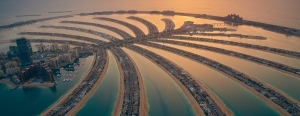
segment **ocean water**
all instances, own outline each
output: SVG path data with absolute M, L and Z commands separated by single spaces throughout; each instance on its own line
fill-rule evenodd
M 300 29 L 299 0 L 254 0 L 250 1 L 232 0 L 221 1 L 213 0 L 153 0 L 149 1 L 133 0 L 121 1 L 123 0 L 62 0 L 25 0 L 21 1 L 15 0 L 0 0 L 0 25 L 3 25 L 26 20 L 86 12 L 104 11 L 111 10 L 173 10 L 179 12 L 184 12 L 206 14 L 222 16 L 233 13 L 239 14 L 247 20 L 251 20 L 285 26 Z M 251 93 L 229 79 L 225 76 L 218 74 L 207 67 L 195 64 L 191 61 L 181 62 L 183 58 L 172 55 L 168 56 L 162 52 L 157 52 L 167 58 L 173 56 L 170 60 L 176 62 L 205 84 L 211 90 L 218 96 L 235 115 L 278 115 L 276 112 Z M 139 67 L 143 75 L 149 106 L 149 115 L 175 115 L 172 110 L 176 110 L 178 115 L 194 115 L 188 102 L 180 90 L 171 82 L 170 77 L 166 76 L 161 70 L 147 70 L 149 64 L 155 68 L 155 65 L 138 55 L 126 50 L 133 58 Z M 31 88 L 21 89 L 11 92 L 6 92 L 7 87 L 4 85 L 0 85 L 0 114 L 9 115 L 37 115 L 66 93 L 75 84 L 69 84 L 57 88 L 57 92 L 52 92 L 47 88 Z M 94 30 L 110 34 L 122 39 L 119 35 L 108 30 L 91 26 L 68 24 L 63 24 L 58 22 L 65 20 L 83 21 L 104 24 L 119 28 L 134 36 L 132 32 L 127 28 L 121 25 L 105 21 L 93 20 L 93 16 L 80 17 L 78 16 L 72 18 L 53 20 L 7 30 L 0 31 L 0 39 L 14 39 L 21 36 L 16 34 L 23 31 L 52 32 L 79 35 L 96 38 L 96 39 L 105 40 L 94 35 L 79 32 L 55 29 L 44 29 L 36 28 L 43 25 L 72 26 Z M 249 67 L 244 67 L 240 65 L 232 65 L 235 63 L 226 63 L 232 66 L 278 88 L 294 98 L 300 100 L 299 90 L 290 89 L 299 86 L 299 79 L 263 67 L 258 65 L 254 65 L 245 61 L 237 60 L 242 63 L 246 63 Z M 228 28 L 236 28 L 238 33 L 254 35 L 260 35 L 268 37 L 268 40 L 263 41 L 249 40 L 237 38 L 217 37 L 212 38 L 229 40 L 275 47 L 291 50 L 300 51 L 299 47 L 300 39 L 295 37 L 288 37 L 284 35 L 271 32 L 258 28 L 246 26 L 230 27 Z M 113 76 L 106 76 L 103 82 L 114 83 L 117 85 L 100 84 L 96 92 L 77 115 L 83 115 L 91 111 L 96 111 L 105 115 L 110 115 L 113 105 L 114 107 L 115 94 L 118 88 L 118 82 L 117 75 Z M 175 22 L 176 28 L 180 28 L 184 21 L 193 21 L 198 24 L 205 23 L 213 23 L 217 21 L 178 16 L 171 17 L 159 15 L 137 15 L 140 17 L 150 21 L 156 25 L 161 32 L 164 28 L 164 23 L 159 19 L 164 18 L 170 18 Z M 203 43 L 202 44 L 215 46 L 238 51 L 272 60 L 296 67 L 299 67 L 299 60 L 293 60 L 263 53 L 257 53 L 251 54 L 256 50 L 244 50 L 237 47 L 229 47 L 225 45 L 219 45 Z M 127 15 L 112 15 L 107 17 L 119 19 L 128 22 L 137 26 L 143 30 L 146 35 L 148 32 L 146 26 L 138 22 L 126 19 Z M 195 53 L 204 54 L 222 62 L 230 62 L 235 59 L 229 58 L 222 59 L 217 57 L 222 56 L 196 50 Z M 27 38 L 46 39 L 66 39 L 68 38 L 37 36 L 26 36 Z M 162 87 L 165 83 L 170 84 L 166 87 L 172 88 L 172 95 L 167 95 L 163 93 L 168 89 Z M 9 44 L 0 44 L 0 52 L 6 52 Z M 109 92 L 103 88 L 108 86 L 115 87 Z M 16 17 L 18 15 L 42 15 L 40 16 Z M 62 13 L 47 13 L 50 12 L 57 12 L 59 11 L 73 11 Z M 293 82 L 289 85 L 283 84 L 282 82 Z M 173 95 L 177 95 L 173 99 L 169 99 Z M 172 102 L 180 99 L 179 103 Z M 199 67 L 204 73 L 197 70 Z M 165 79 L 159 81 L 158 77 Z M 109 67 L 114 67 L 112 62 Z M 103 100 L 107 100 L 104 105 Z M 265 70 L 269 73 L 264 74 Z M 216 82 L 214 79 L 221 80 Z M 85 71 L 89 64 L 87 63 Z M 185 65 L 186 62 L 191 65 Z M 288 80 L 284 79 L 288 76 Z M 17 110 L 21 112 L 14 112 Z
M 57 80 L 59 82 L 55 89 L 51 89 L 48 87 L 33 87 L 19 88 L 10 92 L 8 91 L 9 87 L 5 86 L 7 85 L 0 84 L 0 104 L 1 102 L 0 108 L 0 112 L 1 116 L 31 116 L 38 115 L 48 108 L 51 105 L 71 89 L 82 77 L 87 71 L 92 63 L 94 56 L 90 56 L 86 58 L 86 60 L 85 65 L 83 65 L 77 75 L 72 81 L 73 82 L 67 82 L 63 83 L 61 79 L 56 78 L 56 82 Z
M 229 78 L 222 74 L 217 72 L 212 69 L 205 66 L 201 64 L 184 57 L 162 50 L 150 47 L 137 44 L 137 45 L 153 52 L 160 55 L 169 60 L 176 63 L 179 66 L 191 74 L 193 77 L 201 82 L 211 91 L 225 104 L 228 109 L 232 111 L 234 115 L 247 116 L 272 116 L 279 115 L 276 111 L 267 106 L 267 104 L 265 103 L 253 94 L 251 92 Z
M 80 112 L 77 112 L 76 116 L 110 116 L 114 113 L 113 112 L 118 96 L 119 89 L 120 83 L 120 77 L 118 68 L 116 60 L 110 51 L 109 53 L 108 51 L 109 62 L 109 66 L 106 74 L 100 85 L 98 87 L 94 94 L 79 111 Z
M 192 108 L 190 103 L 187 98 L 184 94 L 183 92 L 174 80 L 165 72 L 155 64 L 154 64 L 143 56 L 133 51 L 123 48 L 124 51 L 128 53 L 128 54 L 135 62 L 142 76 L 145 88 L 145 91 L 149 108 L 148 114 L 151 116 L 158 116 L 156 115 L 163 116 L 194 116 L 196 115 Z
M 26 20 L 36 18 L 54 16 L 65 14 L 71 14 L 85 12 L 105 11 L 110 10 L 172 10 L 180 12 L 186 12 L 195 13 L 216 15 L 221 16 L 225 16 L 228 14 L 238 14 L 248 20 L 251 20 L 286 26 L 300 29 L 300 14 L 299 16 L 300 6 L 299 8 L 300 0 L 253 0 L 249 1 L 241 0 L 228 0 L 224 1 L 218 0 L 154 0 L 125 0 L 127 1 L 119 0 L 84 0 L 86 1 L 78 0 L 21 0 L 23 1 L 15 0 L 0 0 L 0 25 L 9 24 L 18 21 Z M 18 15 L 43 15 L 39 17 L 14 17 Z M 60 13 L 61 14 L 47 12 L 56 12 L 59 11 L 72 11 L 74 12 Z

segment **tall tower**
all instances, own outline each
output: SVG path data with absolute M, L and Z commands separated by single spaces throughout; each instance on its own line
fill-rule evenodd
M 31 56 L 33 52 L 32 53 L 32 48 L 30 43 L 26 38 L 22 37 L 23 38 L 18 38 L 16 39 L 16 43 L 17 45 L 19 58 L 22 64 L 22 66 L 27 66 L 32 64 L 32 62 L 30 56 Z

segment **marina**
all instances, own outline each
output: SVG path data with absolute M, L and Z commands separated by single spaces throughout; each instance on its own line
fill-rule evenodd
M 271 1 L 275 4 L 266 5 L 259 1 L 247 3 L 250 7 L 234 2 L 235 7 L 227 8 L 223 6 L 232 6 L 233 0 L 212 5 L 207 5 L 210 1 L 202 1 L 200 5 L 189 1 L 184 2 L 178 1 L 155 1 L 142 5 L 140 0 L 134 3 L 136 7 L 129 7 L 133 2 L 123 2 L 112 7 L 108 3 L 115 4 L 110 1 L 105 1 L 106 7 L 101 4 L 91 4 L 87 2 L 83 4 L 77 1 L 68 4 L 64 1 L 54 1 L 50 2 L 44 1 L 48 5 L 36 5 L 36 9 L 43 6 L 43 10 L 34 10 L 30 11 L 18 6 L 9 15 L 2 11 L 4 21 L 0 21 L 0 47 L 1 53 L 0 58 L 0 102 L 1 114 L 16 115 L 79 115 L 108 115 L 121 116 L 141 115 L 145 116 L 166 115 L 184 115 L 188 116 L 199 115 L 238 115 L 249 116 L 270 115 L 274 116 L 281 115 L 300 115 L 299 91 L 295 89 L 299 84 L 300 71 L 299 62 L 300 52 L 298 48 L 300 35 L 299 25 L 295 21 L 300 18 L 292 10 L 291 1 L 282 4 L 282 11 L 271 10 L 278 1 Z M 55 81 L 50 83 L 37 77 L 24 81 L 24 75 L 10 75 L 11 68 L 17 68 L 5 59 L 19 62 L 16 58 L 9 58 L 9 52 L 13 53 L 12 46 L 18 46 L 17 38 L 26 37 L 28 42 L 32 42 L 32 48 L 35 52 L 31 56 L 35 63 L 36 59 L 44 60 L 52 70 Z M 84 56 L 77 59 L 71 58 L 72 52 L 67 51 L 63 44 L 75 49 Z M 37 18 L 24 15 L 16 19 L 16 14 L 28 14 L 42 14 Z M 69 54 L 71 63 L 64 62 L 64 54 Z M 59 50 L 52 51 L 57 44 L 62 45 Z M 256 5 L 253 11 L 253 3 L 260 3 L 261 7 Z M 18 77 L 23 83 L 15 84 Z M 61 60 L 58 64 L 52 65 L 55 60 Z M 25 3 L 24 8 L 33 5 Z M 3 9 L 9 9 L 7 4 Z M 13 55 L 22 58 L 17 53 Z M 23 58 L 19 64 L 23 65 Z M 0 4 L 9 2 L 0 1 Z M 75 5 L 81 7 L 71 8 Z M 15 113 L 12 109 L 20 111 Z M 38 4 L 33 0 L 32 4 Z M 260 13 L 256 11 L 262 9 Z M 288 16 L 285 12 L 290 12 Z M 21 9 L 25 11 L 16 11 Z

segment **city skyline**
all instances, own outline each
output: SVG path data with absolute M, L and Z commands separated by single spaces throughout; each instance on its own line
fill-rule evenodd
M 6 99 L 0 108 L 6 109 L 0 112 L 4 115 L 99 115 L 127 116 L 136 115 L 144 116 L 161 115 L 185 115 L 189 116 L 200 115 L 214 116 L 237 115 L 300 115 L 300 91 L 294 88 L 300 87 L 300 52 L 299 45 L 300 30 L 296 26 L 282 26 L 283 22 L 256 19 L 249 18 L 249 13 L 233 12 L 220 15 L 205 13 L 186 12 L 180 8 L 169 10 L 140 10 L 139 6 L 136 10 L 104 10 L 88 12 L 81 12 L 66 9 L 46 12 L 41 15 L 30 14 L 18 15 L 14 18 L 29 19 L 0 26 L 0 94 L 4 93 L 1 99 Z M 10 101 L 18 96 L 24 96 L 17 102 L 20 106 Z M 21 105 L 30 105 L 35 111 L 25 108 L 21 110 Z M 11 112 L 11 106 L 23 112 Z M 272 8 L 277 0 L 267 8 Z M 174 1 L 171 5 L 182 2 Z M 242 3 L 234 3 L 239 6 Z M 291 25 L 292 21 L 286 24 Z

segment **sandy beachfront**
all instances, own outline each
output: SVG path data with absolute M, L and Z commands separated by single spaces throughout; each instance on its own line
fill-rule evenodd
M 281 115 L 287 116 L 290 115 L 290 114 L 278 105 L 260 93 L 258 92 L 254 89 L 248 86 L 244 83 L 243 83 L 240 81 L 220 71 L 210 67 L 208 67 L 228 77 L 241 85 L 245 88 L 253 93 L 258 97 L 264 101 L 269 106 L 274 109 Z M 298 103 L 299 105 L 299 102 L 291 98 L 285 94 L 281 92 L 273 87 L 265 83 L 260 81 L 255 78 L 252 77 L 248 75 L 247 76 L 256 81 L 262 84 L 266 87 L 270 88 L 284 96 L 289 99 L 295 103 Z M 188 57 L 184 57 L 187 58 L 191 60 L 199 63 L 202 64 L 202 63 Z M 204 65 L 206 66 L 207 65 L 203 64 Z
M 13 89 L 17 87 L 17 85 L 16 85 L 12 82 L 11 82 L 9 78 L 5 78 L 7 79 L 2 79 L 0 80 L 0 84 L 3 84 L 7 86 L 11 89 Z
M 156 63 L 156 62 L 149 58 L 144 56 L 146 58 L 151 61 L 151 62 L 155 64 L 163 70 L 177 83 L 188 99 L 193 108 L 193 109 L 197 116 L 198 115 L 205 116 L 204 112 L 203 111 L 194 98 L 182 83 L 168 71 L 164 68 Z M 226 115 L 231 116 L 234 114 L 225 106 L 223 102 L 211 92 L 200 82 L 188 73 L 185 70 L 185 73 L 189 75 L 189 76 L 195 80 L 196 80 L 200 87 L 204 89 L 215 102 L 221 109 Z M 165 59 L 172 63 L 179 67 L 179 66 L 167 59 Z
M 139 79 L 140 93 L 140 100 L 141 104 L 140 109 L 141 113 L 139 114 L 142 116 L 148 116 L 148 112 L 149 108 L 147 101 L 145 90 L 142 77 L 140 72 L 137 66 L 132 58 L 125 52 L 125 54 L 129 57 L 133 64 L 137 73 L 138 79 Z
M 68 96 L 69 95 L 82 83 L 79 82 L 82 82 L 86 77 L 89 73 L 93 67 L 93 65 L 91 65 L 89 69 L 75 86 L 71 89 L 63 96 L 57 101 L 53 104 L 40 114 L 42 116 L 46 116 L 46 114 L 55 108 L 61 104 L 59 103 L 62 103 Z M 96 59 L 96 55 L 94 53 L 94 59 L 92 64 L 94 64 Z
M 147 99 L 145 94 L 145 90 L 143 82 L 142 77 L 137 66 L 131 57 L 125 52 L 125 53 L 129 58 L 133 64 L 135 68 L 139 81 L 140 91 L 140 115 L 143 116 L 148 116 L 148 106 Z M 117 102 L 113 113 L 113 116 L 118 116 L 120 115 L 120 111 L 122 107 L 124 92 L 124 83 L 123 78 L 124 80 L 123 74 L 121 74 L 120 87 L 120 89 Z M 118 67 L 120 71 L 120 73 L 122 73 L 121 66 L 119 62 L 117 60 Z M 114 55 L 114 56 L 116 59 L 118 58 Z
M 27 84 L 29 83 L 21 84 L 20 83 L 20 87 L 51 87 L 55 84 L 50 82 L 38 83 L 33 82 L 31 83 Z
M 115 56 L 116 55 L 112 53 L 117 63 L 118 69 L 119 69 L 120 79 L 120 84 L 118 96 L 117 100 L 115 104 L 115 107 L 113 111 L 113 116 L 119 116 L 121 111 L 123 101 L 124 91 L 124 83 L 123 79 L 124 81 L 124 76 L 122 72 L 122 69 L 120 63 L 117 59 L 119 59 Z
M 191 104 L 194 111 L 196 115 L 205 116 L 204 112 L 203 111 L 200 107 L 197 102 L 194 98 L 182 83 L 168 71 L 166 69 L 159 65 L 155 62 L 148 58 L 146 59 L 148 59 L 153 63 L 155 64 L 167 73 L 177 84 L 184 93 L 185 95 L 188 99 L 190 104 Z M 191 78 L 193 78 L 192 76 Z
M 109 64 L 109 60 L 107 50 L 106 52 L 107 56 L 106 61 L 106 63 L 102 72 L 99 78 L 95 83 L 94 85 L 90 90 L 78 103 L 78 104 L 73 107 L 66 115 L 69 116 L 75 116 L 76 114 L 85 104 L 95 92 L 101 83 L 107 71 Z

